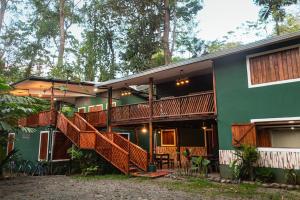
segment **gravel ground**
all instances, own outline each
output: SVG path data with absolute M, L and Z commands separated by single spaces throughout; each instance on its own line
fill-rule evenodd
M 155 184 L 155 181 L 139 181 L 133 178 L 122 180 L 81 180 L 65 176 L 46 176 L 42 177 L 18 177 L 8 180 L 4 180 L 0 181 L 0 199 L 36 199 L 34 200 L 47 199 L 71 200 L 80 199 L 93 199 L 116 200 L 114 199 L 142 200 L 151 199 L 155 200 L 161 199 L 175 200 L 192 199 L 205 199 L 199 194 L 193 194 L 180 191 L 175 191 L 159 186 L 162 184 Z

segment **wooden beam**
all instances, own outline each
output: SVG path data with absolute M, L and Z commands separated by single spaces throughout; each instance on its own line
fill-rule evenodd
M 150 159 L 150 163 L 153 164 L 153 151 L 154 153 L 153 146 L 153 122 L 152 124 L 153 118 L 153 78 L 149 78 L 149 151 Z
M 112 87 L 109 87 L 107 91 L 108 95 L 107 102 L 108 102 L 107 107 L 107 130 L 108 132 L 112 132 L 111 120 L 111 116 L 112 100 Z

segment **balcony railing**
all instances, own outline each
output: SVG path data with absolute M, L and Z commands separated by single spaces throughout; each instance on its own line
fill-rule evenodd
M 167 99 L 155 100 L 153 103 L 153 119 L 175 118 L 179 118 L 198 115 L 210 115 L 215 113 L 214 102 L 214 94 L 211 90 L 207 92 L 204 92 L 196 94 L 178 97 L 166 98 Z M 124 121 L 139 120 L 148 119 L 150 115 L 150 108 L 148 103 L 139 103 L 141 104 L 136 104 L 120 106 L 112 108 L 112 122 L 116 123 Z
M 38 113 L 19 120 L 19 125 L 25 127 L 29 127 L 46 126 L 55 124 L 56 120 L 56 111 L 44 111 L 39 113 Z

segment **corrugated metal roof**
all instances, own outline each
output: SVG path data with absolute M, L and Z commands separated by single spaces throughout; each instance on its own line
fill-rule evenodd
M 223 57 L 255 49 L 274 44 L 292 40 L 296 39 L 300 39 L 300 31 L 298 32 L 273 37 L 261 40 L 234 48 L 224 50 L 214 53 L 205 55 L 195 58 L 186 60 L 181 62 L 169 64 L 170 65 L 165 65 L 153 68 L 136 74 L 130 75 L 129 76 L 117 79 L 113 79 L 105 82 L 99 83 L 98 82 L 97 86 L 109 86 L 114 84 L 120 82 L 136 78 L 139 78 L 143 76 L 149 75 L 153 73 L 161 72 L 178 67 L 181 67 L 185 65 L 191 64 L 208 60 L 212 60 Z

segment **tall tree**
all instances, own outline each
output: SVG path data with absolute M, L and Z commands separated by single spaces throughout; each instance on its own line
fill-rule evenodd
M 170 47 L 169 43 L 170 43 L 169 39 L 170 31 L 170 4 L 169 0 L 164 0 L 163 7 L 164 12 L 164 16 L 163 35 L 163 44 L 164 56 L 165 64 L 169 64 L 171 60 L 171 56 Z
M 65 10 L 65 0 L 59 0 L 59 24 L 60 36 L 58 60 L 57 63 L 58 67 L 62 67 L 63 65 L 63 59 L 65 48 Z
M 4 21 L 4 16 L 7 8 L 8 0 L 1 0 L 0 3 L 0 33 L 1 33 Z
M 259 16 L 262 21 L 266 21 L 270 18 L 272 18 L 275 23 L 275 31 L 277 35 L 280 35 L 280 29 L 279 27 L 281 22 L 283 22 L 286 16 L 286 12 L 285 7 L 288 6 L 292 5 L 297 3 L 298 0 L 254 0 L 254 3 L 262 7 L 259 13 Z

